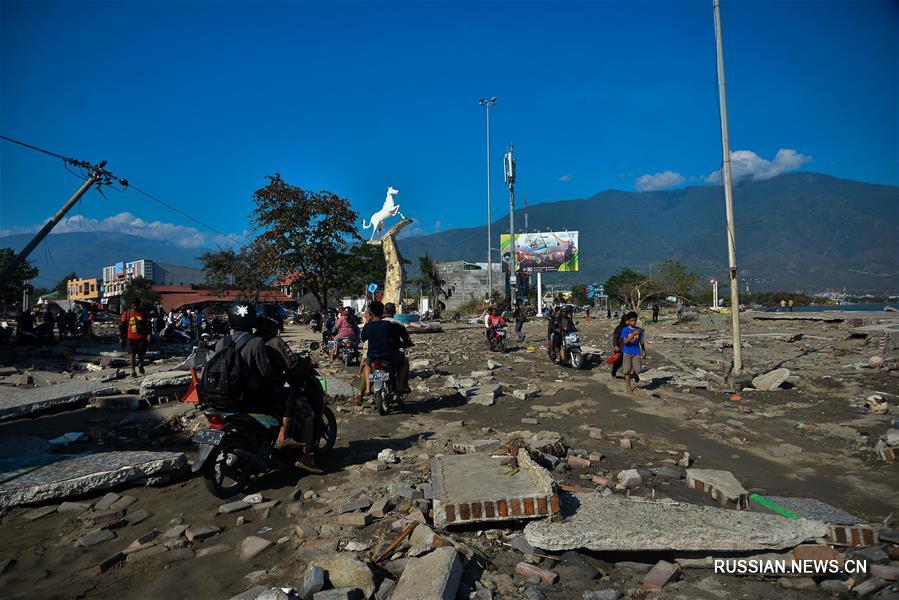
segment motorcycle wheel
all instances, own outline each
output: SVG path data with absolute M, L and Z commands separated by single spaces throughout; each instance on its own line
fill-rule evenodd
M 383 389 L 375 392 L 375 401 L 377 408 L 379 414 L 383 416 L 388 414 L 388 411 L 386 399 Z
M 504 338 L 498 342 L 498 349 L 500 353 L 505 353 L 506 351 L 506 343 Z
M 216 449 L 208 459 L 203 468 L 204 482 L 207 488 L 212 494 L 221 499 L 228 499 L 246 490 L 249 485 L 251 472 L 247 465 L 230 452 L 231 447 L 224 445 Z M 233 457 L 234 465 L 229 465 L 227 461 L 229 455 Z
M 584 363 L 583 358 L 583 354 L 579 351 L 569 351 L 569 361 L 572 368 L 578 370 L 582 368 Z
M 332 450 L 336 442 L 337 434 L 337 425 L 336 418 L 332 410 L 327 406 L 323 406 L 322 411 L 319 436 L 314 451 L 317 454 L 323 454 Z
M 346 367 L 350 367 L 352 363 L 353 362 L 351 357 L 348 353 L 344 353 L 343 357 L 343 361 Z

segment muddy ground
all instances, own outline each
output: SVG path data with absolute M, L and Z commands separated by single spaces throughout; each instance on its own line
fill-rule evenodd
M 85 549 L 74 541 L 86 533 L 75 513 L 53 513 L 32 521 L 27 518 L 36 506 L 15 507 L 3 513 L 0 523 L 0 561 L 14 559 L 0 576 L 0 596 L 11 598 L 229 598 L 255 585 L 297 586 L 313 554 L 353 541 L 371 546 L 359 554 L 368 562 L 399 533 L 390 527 L 397 518 L 419 507 L 427 515 L 427 501 L 397 497 L 393 514 L 361 529 L 337 524 L 338 506 L 359 491 L 389 497 L 388 483 L 426 483 L 430 456 L 450 451 L 451 442 L 494 437 L 505 440 L 514 432 L 553 432 L 568 446 L 605 456 L 587 468 L 553 473 L 559 483 L 596 488 L 590 479 L 635 467 L 647 473 L 642 486 L 618 493 L 712 505 L 712 500 L 678 481 L 654 477 L 647 470 L 675 463 L 688 451 L 695 467 L 730 470 L 747 490 L 764 495 L 814 497 L 879 525 L 899 516 L 899 465 L 879 460 L 872 447 L 898 412 L 898 372 L 864 368 L 870 356 L 878 354 L 879 336 L 851 337 L 852 322 L 759 321 L 744 316 L 746 371 L 751 375 L 780 365 L 792 370 L 788 381 L 777 391 L 749 391 L 723 383 L 730 359 L 728 318 L 707 315 L 686 323 L 648 323 L 646 368 L 681 373 L 699 368 L 709 372 L 709 390 L 670 377 L 646 378 L 630 396 L 622 379 L 613 380 L 602 356 L 595 356 L 581 372 L 550 364 L 543 349 L 544 324 L 534 321 L 525 325 L 526 340 L 502 355 L 487 351 L 481 327 L 445 322 L 445 333 L 416 335 L 410 359 L 431 359 L 430 376 L 413 378 L 414 391 L 403 410 L 381 417 L 370 407 L 335 401 L 340 433 L 336 449 L 322 460 L 328 475 L 279 474 L 261 481 L 255 490 L 278 505 L 218 515 L 222 502 L 210 495 L 199 478 L 180 478 L 163 485 L 115 490 L 137 498 L 133 506 L 153 514 L 143 522 L 115 530 L 116 538 Z M 555 585 L 535 585 L 513 571 L 526 555 L 502 542 L 522 529 L 523 523 L 512 522 L 451 530 L 446 534 L 475 553 L 463 576 L 463 590 L 488 589 L 498 598 L 580 598 L 586 590 L 614 588 L 630 598 L 637 594 L 644 576 L 616 563 L 629 560 L 644 563 L 694 556 L 675 553 L 581 553 L 593 570 L 575 555 L 531 560 L 561 575 Z M 48 439 L 74 430 L 96 433 L 81 449 L 112 448 L 192 451 L 189 434 L 204 421 L 191 405 L 171 403 L 132 412 L 85 408 L 0 423 L 0 440 L 7 444 L 32 436 Z M 813 585 L 769 578 L 714 575 L 710 569 L 684 568 L 682 580 L 665 586 L 660 598 L 784 598 L 828 595 Z M 178 524 L 221 526 L 219 535 L 191 544 L 177 537 L 167 552 L 129 560 L 98 576 L 88 570 L 153 529 L 163 532 Z M 502 364 L 493 371 L 504 392 L 492 407 L 473 404 L 444 386 L 447 375 L 465 376 L 485 369 L 488 358 Z M 609 320 L 580 320 L 583 342 L 608 354 Z M 247 561 L 237 552 L 247 535 L 258 535 L 277 543 Z M 403 546 L 375 566 L 376 576 L 396 578 L 403 570 Z M 402 461 L 376 473 L 362 466 L 388 447 L 397 451 Z M 891 413 L 879 416 L 863 410 L 865 397 L 878 392 L 890 403 Z M 305 328 L 289 327 L 285 336 L 295 349 L 307 348 L 314 335 Z M 355 369 L 320 362 L 323 375 L 350 379 Z M 7 362 L 40 371 L 42 359 L 20 353 Z M 319 541 L 301 541 L 294 530 L 298 524 L 317 529 Z M 517 400 L 513 390 L 540 389 L 536 398 Z M 180 361 L 172 357 L 152 366 L 152 370 L 165 370 Z M 102 433 L 117 430 L 129 432 L 114 441 Z M 704 335 L 687 339 L 665 338 L 670 333 Z M 103 496 L 105 490 L 77 501 L 89 503 Z M 622 449 L 621 438 L 632 439 L 634 448 Z M 587 427 L 602 428 L 602 435 L 591 437 Z

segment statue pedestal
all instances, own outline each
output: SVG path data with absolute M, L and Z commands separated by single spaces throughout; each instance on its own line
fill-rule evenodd
M 402 312 L 402 298 L 405 274 L 401 255 L 395 240 L 396 235 L 404 228 L 413 222 L 409 219 L 404 219 L 394 225 L 383 235 L 381 240 L 371 240 L 366 243 L 382 247 L 386 264 L 386 274 L 383 291 L 384 304 L 391 302 L 396 305 L 398 314 Z

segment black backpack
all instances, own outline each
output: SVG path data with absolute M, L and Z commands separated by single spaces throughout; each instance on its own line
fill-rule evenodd
M 234 409 L 242 399 L 248 369 L 239 352 L 252 338 L 252 334 L 246 333 L 235 342 L 230 335 L 223 338 L 222 348 L 212 356 L 204 366 L 198 389 L 200 404 L 221 410 Z

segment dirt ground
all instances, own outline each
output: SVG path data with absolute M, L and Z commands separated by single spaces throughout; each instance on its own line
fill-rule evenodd
M 413 393 L 402 410 L 380 417 L 374 409 L 337 401 L 339 437 L 336 449 L 322 460 L 327 475 L 280 474 L 261 480 L 255 490 L 278 505 L 218 515 L 222 502 L 210 495 L 199 478 L 181 478 L 163 485 L 116 490 L 138 499 L 132 506 L 152 513 L 144 522 L 115 530 L 116 538 L 85 549 L 74 541 L 85 533 L 76 513 L 53 513 L 32 521 L 26 517 L 36 506 L 15 507 L 0 515 L 0 560 L 15 560 L 0 575 L 0 596 L 8 598 L 229 598 L 256 584 L 297 587 L 312 556 L 324 546 L 355 541 L 371 546 L 359 553 L 368 562 L 399 533 L 390 527 L 396 518 L 419 507 L 427 514 L 427 501 L 397 498 L 394 514 L 361 529 L 337 523 L 338 506 L 360 490 L 381 497 L 390 484 L 427 482 L 429 457 L 449 451 L 447 443 L 493 437 L 506 439 L 514 432 L 551 432 L 568 446 L 605 456 L 587 468 L 552 473 L 559 483 L 595 488 L 592 475 L 614 477 L 622 469 L 646 470 L 672 464 L 688 451 L 696 467 L 731 471 L 747 490 L 764 495 L 813 497 L 880 525 L 899 515 L 899 465 L 879 460 L 872 447 L 899 411 L 897 372 L 859 367 L 877 352 L 878 337 L 852 338 L 850 322 L 743 320 L 745 369 L 750 376 L 782 364 L 792 374 L 777 391 L 750 391 L 723 383 L 730 359 L 728 318 L 711 315 L 678 325 L 666 314 L 660 324 L 647 323 L 648 372 L 695 373 L 698 368 L 709 373 L 710 390 L 675 382 L 678 378 L 646 377 L 630 396 L 622 379 L 612 380 L 606 360 L 612 323 L 604 318 L 579 321 L 584 345 L 604 351 L 579 372 L 549 363 L 543 347 L 543 322 L 525 324 L 526 340 L 502 355 L 488 352 L 481 327 L 447 322 L 443 334 L 415 334 L 410 359 L 431 360 L 430 376 L 412 379 Z M 476 553 L 463 575 L 463 588 L 474 590 L 476 582 L 499 598 L 580 598 L 585 590 L 617 589 L 629 598 L 638 593 L 643 576 L 619 565 L 623 561 L 649 563 L 686 556 L 678 553 L 581 553 L 596 570 L 592 572 L 569 553 L 560 560 L 536 559 L 541 566 L 561 574 L 555 585 L 535 585 L 513 571 L 526 555 L 502 542 L 524 524 L 513 522 L 448 531 L 447 535 Z M 86 408 L 0 423 L 0 440 L 7 444 L 32 436 L 49 439 L 70 431 L 128 431 L 105 448 L 192 451 L 189 434 L 204 421 L 191 406 L 171 403 L 150 409 L 127 411 Z M 814 587 L 801 590 L 775 578 L 714 575 L 710 569 L 684 568 L 682 579 L 665 587 L 659 598 L 777 598 L 826 596 Z M 177 524 L 222 527 L 220 534 L 193 545 L 178 537 L 167 552 L 125 562 L 98 576 L 88 570 L 154 529 L 164 532 Z M 488 358 L 502 364 L 492 371 L 504 392 L 492 407 L 473 404 L 444 386 L 447 376 L 465 377 L 485 369 Z M 680 481 L 649 477 L 641 487 L 619 493 L 713 505 L 711 500 Z M 237 551 L 247 535 L 258 535 L 277 543 L 247 561 Z M 405 563 L 401 548 L 375 566 L 376 576 L 398 577 Z M 401 461 L 378 473 L 362 467 L 386 447 L 397 451 Z M 879 416 L 863 410 L 865 396 L 879 392 L 890 404 L 892 412 Z M 314 336 L 307 328 L 289 327 L 285 336 L 294 349 L 305 349 Z M 356 369 L 330 365 L 320 359 L 322 375 L 350 380 Z M 299 540 L 294 530 L 299 523 L 312 525 L 321 537 L 317 544 Z M 536 398 L 517 400 L 512 390 L 540 389 Z M 105 490 L 84 499 L 67 499 L 90 503 L 104 495 Z M 163 369 L 178 363 L 171 358 L 152 368 Z M 591 437 L 589 427 L 602 428 L 602 438 Z M 632 439 L 633 449 L 622 448 L 620 438 Z M 665 338 L 672 333 L 707 337 Z

